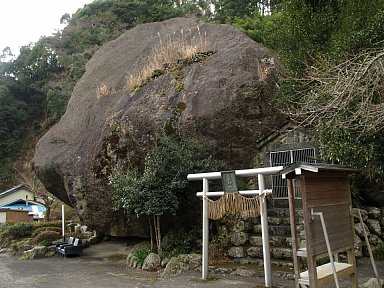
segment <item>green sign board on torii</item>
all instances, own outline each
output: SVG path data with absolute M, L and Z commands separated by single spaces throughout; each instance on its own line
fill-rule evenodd
M 237 182 L 236 177 L 235 171 L 222 171 L 221 174 L 222 184 L 224 193 L 234 193 L 238 192 Z

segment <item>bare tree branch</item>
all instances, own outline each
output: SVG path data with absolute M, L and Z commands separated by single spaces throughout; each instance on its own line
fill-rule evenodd
M 305 125 L 321 125 L 337 127 L 357 132 L 361 135 L 376 133 L 384 128 L 384 53 L 383 49 L 371 49 L 362 52 L 355 57 L 335 66 L 326 62 L 321 64 L 321 69 L 312 67 L 309 76 L 306 80 L 311 88 L 310 90 L 306 92 L 304 97 L 299 97 L 300 100 L 295 103 L 296 109 L 290 111 L 290 116 Z

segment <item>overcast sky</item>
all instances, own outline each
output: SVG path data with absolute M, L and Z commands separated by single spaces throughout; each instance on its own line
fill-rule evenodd
M 93 0 L 1 0 L 0 7 L 0 53 L 6 46 L 10 46 L 13 54 L 18 53 L 20 47 L 28 44 L 31 42 L 37 42 L 41 36 L 50 36 L 54 33 L 56 29 L 62 28 L 60 24 L 60 17 L 66 13 L 73 14 L 80 8 L 83 8 L 85 4 L 93 2 Z

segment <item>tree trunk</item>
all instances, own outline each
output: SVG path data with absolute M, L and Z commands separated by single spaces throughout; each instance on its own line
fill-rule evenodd
M 51 207 L 49 206 L 45 207 L 47 208 L 45 214 L 45 220 L 46 222 L 50 221 Z
M 148 218 L 149 225 L 150 237 L 150 242 L 151 252 L 154 252 L 154 239 L 153 226 L 151 221 L 151 217 L 149 215 Z
M 160 254 L 162 253 L 161 242 L 160 222 L 160 215 L 153 215 L 153 219 L 155 234 L 156 238 L 157 250 L 159 251 L 156 251 Z

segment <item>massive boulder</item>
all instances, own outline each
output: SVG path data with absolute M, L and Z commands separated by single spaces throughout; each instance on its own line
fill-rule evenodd
M 257 149 L 256 142 L 282 125 L 285 120 L 274 106 L 272 96 L 276 85 L 275 60 L 267 50 L 236 29 L 227 25 L 207 24 L 195 18 L 176 18 L 167 21 L 140 25 L 126 32 L 118 38 L 103 45 L 86 65 L 86 71 L 75 87 L 68 104 L 66 112 L 60 121 L 39 140 L 33 161 L 34 169 L 48 190 L 64 202 L 76 208 L 83 222 L 92 228 L 111 235 L 144 235 L 137 221 L 128 221 L 119 213 L 113 212 L 111 197 L 113 192 L 108 183 L 108 176 L 115 166 L 130 167 L 140 165 L 145 152 L 153 143 L 157 131 L 162 128 L 170 130 L 175 129 L 185 138 L 192 138 L 209 144 L 213 155 L 226 160 L 232 168 L 252 168 Z M 179 58 L 156 69 L 137 86 L 127 87 L 127 77 L 148 68 L 158 53 L 175 43 L 181 44 L 178 49 L 187 49 L 203 40 L 205 47 L 191 59 Z

